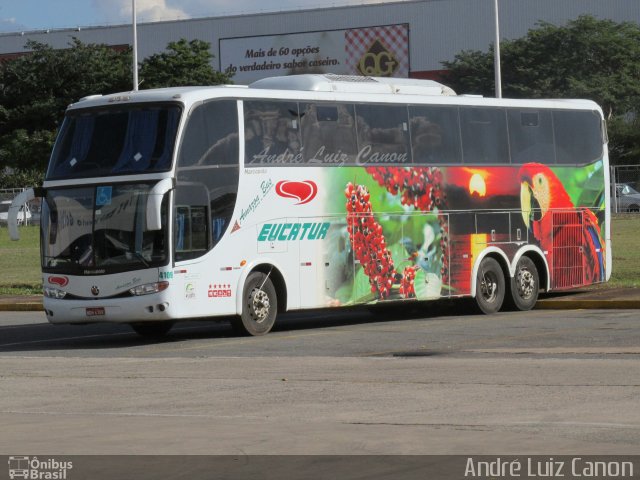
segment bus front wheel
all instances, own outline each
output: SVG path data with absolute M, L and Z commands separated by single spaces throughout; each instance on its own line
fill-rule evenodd
M 516 309 L 523 311 L 527 311 L 532 309 L 537 301 L 539 290 L 539 275 L 536 267 L 534 263 L 530 258 L 523 256 L 519 260 L 516 266 L 516 270 L 515 274 L 511 280 L 511 302 Z
M 476 278 L 476 302 L 479 309 L 486 314 L 491 314 L 497 312 L 501 307 L 503 303 L 505 295 L 505 280 L 503 272 L 497 260 L 490 257 L 486 257 L 481 261 Z
M 275 322 L 277 311 L 277 296 L 275 287 L 267 274 L 260 272 L 253 272 L 248 277 L 243 290 L 243 299 L 242 312 L 240 316 L 233 319 L 231 323 L 234 330 L 238 333 L 245 335 L 259 336 L 267 334 L 272 328 Z

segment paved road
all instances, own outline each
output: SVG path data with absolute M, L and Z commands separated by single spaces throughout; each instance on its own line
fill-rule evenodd
M 41 312 L 0 312 L 0 453 L 25 452 L 56 454 L 272 454 L 568 454 L 634 454 L 640 451 L 640 335 L 637 310 L 582 310 L 503 313 L 492 317 L 464 314 L 465 303 L 451 311 L 446 304 L 429 305 L 428 312 L 396 311 L 392 313 L 354 310 L 287 315 L 274 333 L 258 338 L 235 338 L 226 323 L 182 323 L 162 342 L 144 341 L 122 325 L 54 326 L 45 324 Z

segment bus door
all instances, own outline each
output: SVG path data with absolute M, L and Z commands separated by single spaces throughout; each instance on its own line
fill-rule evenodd
M 289 237 L 296 237 L 299 250 L 299 280 L 300 302 L 302 307 L 309 307 L 324 306 L 324 300 L 329 287 L 328 271 L 332 265 L 331 253 L 328 247 L 331 236 L 337 229 L 332 228 L 331 219 L 326 217 L 306 217 L 298 218 L 296 223 L 289 233 Z

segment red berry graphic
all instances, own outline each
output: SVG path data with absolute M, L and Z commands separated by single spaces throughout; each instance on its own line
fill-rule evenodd
M 370 195 L 366 187 L 362 185 L 355 186 L 350 182 L 345 190 L 347 215 L 347 222 L 351 244 L 356 258 L 362 266 L 365 273 L 369 278 L 372 293 L 376 294 L 377 298 L 384 299 L 388 298 L 397 274 L 391 254 L 386 246 L 381 225 L 374 218 L 370 201 Z
M 416 297 L 414 285 L 414 281 L 416 273 L 417 265 L 405 267 L 402 278 L 400 286 L 400 294 L 406 298 L 414 298 Z
M 414 167 L 410 168 L 398 167 L 367 167 L 367 171 L 379 185 L 384 187 L 393 195 L 401 194 L 401 204 L 411 206 L 418 210 L 426 212 L 437 211 L 441 232 L 440 244 L 442 255 L 441 277 L 443 283 L 448 283 L 449 269 L 449 235 L 447 218 L 441 212 L 445 207 L 445 194 L 442 187 L 442 171 L 436 167 Z

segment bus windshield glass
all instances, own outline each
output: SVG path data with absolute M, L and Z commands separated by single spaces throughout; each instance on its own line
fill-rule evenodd
M 166 230 L 151 231 L 146 229 L 146 209 L 149 192 L 153 185 L 144 183 L 93 186 L 89 187 L 49 189 L 42 206 L 42 235 L 43 271 L 72 274 L 98 274 L 163 266 L 167 261 Z M 166 198 L 162 206 L 162 223 L 166 226 L 167 204 Z
M 94 109 L 68 110 L 55 146 L 47 174 L 47 180 L 88 178 L 93 177 L 166 171 L 170 169 L 181 108 L 173 104 L 138 104 L 136 105 L 121 105 Z

